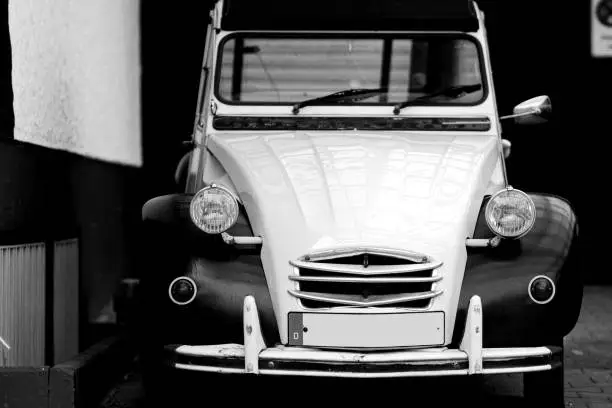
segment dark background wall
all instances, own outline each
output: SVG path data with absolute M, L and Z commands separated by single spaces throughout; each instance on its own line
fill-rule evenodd
M 173 179 L 175 167 L 179 159 L 188 150 L 180 142 L 190 140 L 191 136 L 196 106 L 206 30 L 205 24 L 208 14 L 210 0 L 181 4 L 181 7 L 170 7 L 162 2 L 141 2 L 141 49 L 142 71 L 143 149 L 145 178 L 143 187 L 147 194 L 164 194 L 174 188 Z
M 94 300 L 87 303 L 92 316 L 104 306 L 105 297 L 96 298 L 96 294 L 112 290 L 117 284 L 117 272 L 126 277 L 139 268 L 141 256 L 147 253 L 141 242 L 138 225 L 141 205 L 149 197 L 174 191 L 173 175 L 176 164 L 186 150 L 181 142 L 189 139 L 192 129 L 205 34 L 206 2 L 181 3 L 179 8 L 161 2 L 141 2 L 142 96 L 144 167 L 139 169 L 104 163 L 12 141 L 12 94 L 10 86 L 10 59 L 6 7 L 3 11 L 0 36 L 0 235 L 42 224 L 49 230 L 69 226 L 79 230 L 82 238 L 82 262 L 85 293 Z M 511 182 L 515 187 L 530 191 L 546 191 L 566 197 L 574 204 L 580 220 L 583 240 L 586 245 L 584 272 L 590 282 L 612 282 L 612 277 L 601 265 L 602 254 L 607 252 L 607 232 L 611 227 L 604 198 L 609 161 L 607 117 L 611 111 L 608 97 L 612 90 L 612 59 L 596 60 L 590 56 L 590 10 L 588 2 L 519 1 L 509 2 L 488 0 L 479 2 L 486 13 L 498 100 L 502 114 L 511 113 L 513 105 L 533 96 L 548 94 L 553 101 L 553 118 L 549 124 L 526 128 L 506 124 L 504 134 L 514 144 L 508 167 Z
M 570 200 L 577 211 L 582 239 L 586 250 L 583 260 L 584 274 L 592 281 L 612 283 L 612 277 L 602 266 L 602 255 L 608 251 L 607 232 L 612 226 L 610 218 L 605 216 L 606 178 L 610 172 L 609 131 L 608 119 L 612 110 L 612 103 L 608 97 L 612 94 L 612 59 L 594 59 L 590 53 L 590 2 L 520 1 L 515 2 L 485 1 L 480 3 L 486 12 L 497 92 L 502 114 L 509 113 L 514 105 L 532 96 L 547 94 L 552 99 L 553 117 L 548 124 L 529 128 L 506 125 L 504 134 L 514 145 L 508 165 L 510 180 L 516 187 L 531 191 L 544 191 L 560 195 Z

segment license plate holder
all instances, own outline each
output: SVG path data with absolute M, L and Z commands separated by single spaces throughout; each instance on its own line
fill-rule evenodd
M 373 314 L 290 312 L 288 315 L 289 345 L 294 346 L 329 347 L 368 348 L 419 347 L 430 347 L 443 345 L 445 328 L 444 312 L 379 313 Z

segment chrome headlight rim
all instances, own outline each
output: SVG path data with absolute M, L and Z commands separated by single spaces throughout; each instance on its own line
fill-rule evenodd
M 502 189 L 493 194 L 489 199 L 485 208 L 485 220 L 489 229 L 497 236 L 504 239 L 516 240 L 521 238 L 528 234 L 534 227 L 537 216 L 537 212 L 534 201 L 528 194 L 521 190 L 509 186 Z M 489 215 L 491 211 L 491 208 L 494 204 L 496 199 L 501 195 L 509 192 L 520 195 L 528 202 L 528 205 L 533 215 L 529 221 L 528 226 L 522 230 L 519 234 L 511 235 L 501 233 L 498 228 L 497 228 L 490 223 Z
M 237 223 L 240 212 L 240 201 L 232 191 L 225 186 L 213 183 L 204 187 L 196 192 L 191 199 L 189 207 L 190 218 L 193 224 L 202 231 L 210 235 L 220 235 L 233 227 Z M 215 231 L 210 231 L 204 228 L 196 221 L 197 217 L 195 213 L 198 203 L 198 198 L 211 190 L 218 190 L 220 191 L 232 200 L 233 205 L 235 208 L 235 215 L 229 224 L 227 224 L 223 230 Z

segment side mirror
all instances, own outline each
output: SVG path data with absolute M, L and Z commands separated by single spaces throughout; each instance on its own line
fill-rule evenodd
M 546 123 L 552 110 L 550 97 L 543 95 L 542 96 L 538 96 L 525 101 L 515 106 L 512 115 L 502 116 L 501 120 L 513 118 L 516 124 L 521 124 L 528 125 Z

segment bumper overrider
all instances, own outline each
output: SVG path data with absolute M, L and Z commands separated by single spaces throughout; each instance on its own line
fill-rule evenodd
M 263 338 L 255 299 L 251 295 L 244 298 L 243 315 L 244 344 L 194 345 L 167 346 L 166 350 L 170 355 L 170 363 L 175 369 L 215 373 L 269 375 L 332 377 L 380 378 L 389 377 L 414 377 L 518 373 L 550 370 L 560 366 L 563 357 L 561 347 L 495 348 L 483 348 L 482 306 L 480 296 L 473 296 L 470 300 L 464 333 L 457 349 L 440 348 L 416 349 L 383 352 L 379 351 L 355 352 L 284 346 L 267 347 Z

